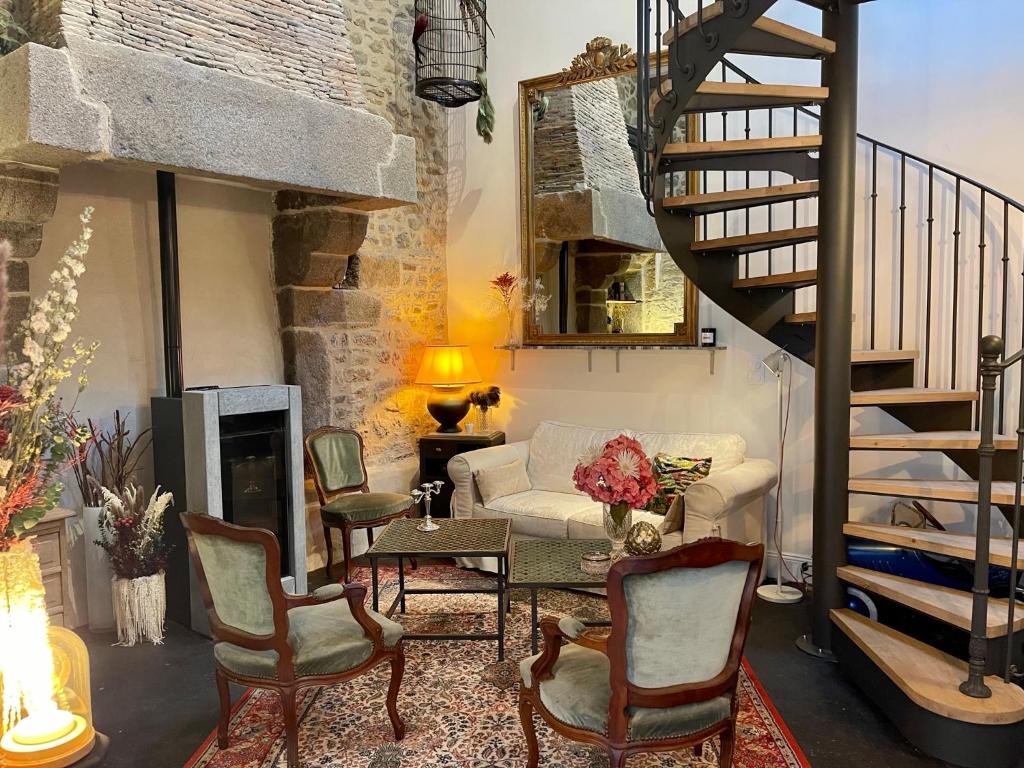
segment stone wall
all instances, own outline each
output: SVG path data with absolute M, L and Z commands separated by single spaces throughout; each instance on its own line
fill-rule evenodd
M 166 54 L 199 65 L 220 70 L 315 97 L 354 106 L 364 106 L 363 92 L 349 44 L 349 32 L 345 17 L 336 0 L 56 0 L 46 7 L 60 10 L 60 31 L 53 29 L 54 14 L 34 11 L 43 3 L 15 0 L 20 5 L 29 7 L 27 19 L 34 39 L 49 45 L 66 34 L 150 52 Z
M 416 453 L 416 438 L 433 427 L 424 407 L 424 392 L 412 385 L 424 343 L 442 343 L 447 339 L 445 257 L 447 189 L 446 116 L 442 108 L 417 99 L 413 94 L 412 51 L 404 42 L 412 37 L 411 6 L 398 0 L 350 0 L 346 5 L 352 51 L 362 78 L 367 110 L 391 121 L 396 132 L 416 138 L 418 204 L 364 216 L 339 209 L 329 198 L 283 193 L 278 195 L 274 240 L 287 376 L 304 387 L 306 428 L 328 423 L 358 429 L 364 436 L 369 464 L 383 465 L 413 458 Z

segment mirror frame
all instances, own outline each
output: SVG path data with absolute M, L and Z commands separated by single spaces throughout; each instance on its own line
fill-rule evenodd
M 570 66 L 557 73 L 530 78 L 519 82 L 519 146 L 521 275 L 528 278 L 523 288 L 523 299 L 531 297 L 535 283 L 534 260 L 536 243 L 533 198 L 533 132 L 532 111 L 538 92 L 561 86 L 566 87 L 636 72 L 636 57 L 627 44 L 614 45 L 608 37 L 596 37 L 586 46 L 586 50 L 574 58 Z M 698 292 L 695 284 L 685 274 L 685 312 L 672 333 L 618 333 L 614 334 L 544 333 L 535 323 L 529 300 L 523 302 L 522 317 L 523 333 L 522 346 L 659 347 L 697 346 L 698 332 Z M 699 127 L 696 115 L 689 115 L 687 126 L 688 136 L 694 136 Z M 692 190 L 697 182 L 698 172 L 689 172 L 686 186 Z M 692 221 L 696 232 L 696 217 Z

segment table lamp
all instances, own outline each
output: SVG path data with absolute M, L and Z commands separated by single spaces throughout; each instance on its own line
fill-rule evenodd
M 433 390 L 427 402 L 427 411 L 439 423 L 438 433 L 457 433 L 461 431 L 459 423 L 469 412 L 470 404 L 462 389 L 465 385 L 482 381 L 468 346 L 461 345 L 432 345 L 426 347 L 421 365 L 414 383 L 433 386 Z

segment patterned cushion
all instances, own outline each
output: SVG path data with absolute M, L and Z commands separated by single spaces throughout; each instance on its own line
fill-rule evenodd
M 372 642 L 351 614 L 346 599 L 328 603 L 294 608 L 289 611 L 289 642 L 295 653 L 294 662 L 297 675 L 333 674 L 356 667 L 372 654 Z M 225 642 L 215 644 L 214 654 L 218 662 L 230 671 L 242 675 L 270 679 L 276 678 L 277 653 L 273 651 L 255 651 Z M 392 648 L 402 637 L 402 626 L 372 611 L 367 612 L 382 628 L 384 645 Z
M 709 475 L 711 470 L 712 458 L 691 458 L 679 456 L 670 456 L 666 454 L 659 454 L 652 460 L 659 488 L 671 499 L 682 493 L 695 482 Z
M 412 497 L 404 494 L 381 492 L 371 492 L 367 493 L 353 493 L 340 496 L 321 508 L 321 516 L 325 523 L 352 522 L 359 522 L 379 519 L 408 509 L 413 503 Z
M 610 670 L 607 656 L 601 652 L 572 644 L 562 647 L 559 658 L 553 669 L 553 677 L 540 683 L 540 697 L 543 704 L 556 719 L 569 725 L 600 733 L 607 733 L 611 691 L 609 679 Z M 724 695 L 708 701 L 662 709 L 644 708 L 629 708 L 629 738 L 637 740 L 680 737 L 708 728 L 730 716 L 730 696 Z M 539 654 L 526 659 L 520 663 L 520 673 L 525 685 L 532 688 L 533 682 L 530 667 L 539 658 Z

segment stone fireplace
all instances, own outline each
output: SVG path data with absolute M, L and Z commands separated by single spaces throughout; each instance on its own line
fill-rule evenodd
M 384 490 L 405 487 L 415 474 L 415 437 L 430 429 L 420 393 L 411 386 L 422 344 L 446 341 L 444 250 L 447 197 L 446 117 L 442 109 L 413 96 L 412 51 L 395 43 L 412 36 L 412 5 L 398 0 L 242 0 L 181 2 L 177 0 L 62 0 L 44 5 L 23 0 L 2 0 L 34 40 L 0 59 L 0 238 L 11 239 L 16 255 L 10 266 L 12 328 L 28 300 L 28 268 L 58 195 L 61 169 L 85 164 L 167 171 L 265 191 L 273 199 L 272 258 L 285 382 L 302 387 L 302 428 L 331 423 L 363 432 L 370 471 L 388 477 Z M 318 526 L 309 526 L 311 551 L 323 549 Z

